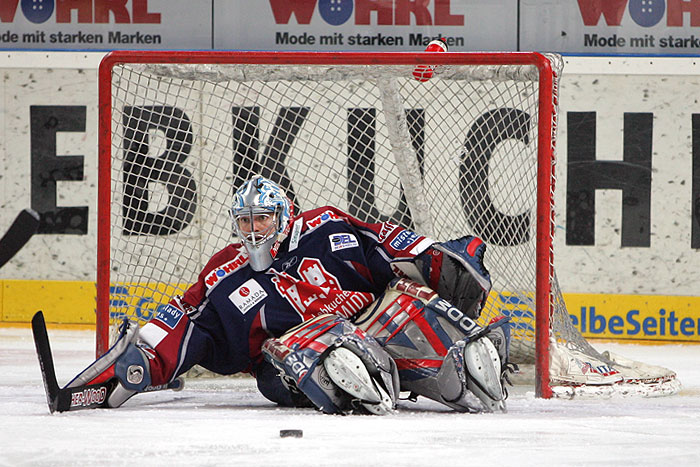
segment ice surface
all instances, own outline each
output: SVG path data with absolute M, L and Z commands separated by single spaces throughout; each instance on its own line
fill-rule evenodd
M 604 400 L 537 400 L 529 388 L 517 387 L 510 395 L 507 414 L 464 415 L 455 413 L 430 400 L 402 401 L 397 414 L 386 416 L 327 416 L 309 409 L 279 409 L 260 396 L 250 378 L 237 378 L 189 380 L 183 392 L 166 391 L 135 396 L 119 409 L 49 414 L 29 328 L 0 328 L 0 466 L 40 465 L 324 465 L 397 465 L 401 466 L 484 465 L 700 465 L 700 346 L 642 346 L 613 344 L 595 345 L 634 359 L 675 369 L 685 388 L 676 396 L 655 399 L 619 398 Z M 94 334 L 88 331 L 49 330 L 59 382 L 62 386 L 94 359 Z M 303 438 L 279 438 L 280 429 L 303 429 Z

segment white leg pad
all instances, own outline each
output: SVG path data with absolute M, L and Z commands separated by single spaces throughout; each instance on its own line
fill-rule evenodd
M 501 364 L 498 352 L 493 344 L 488 338 L 483 337 L 466 344 L 464 352 L 465 363 L 467 368 L 467 388 L 478 397 L 488 411 L 495 412 L 505 412 L 505 395 L 501 380 Z
M 338 347 L 330 352 L 323 362 L 328 375 L 335 384 L 353 397 L 358 399 L 366 409 L 375 414 L 385 414 L 393 411 L 393 399 L 374 382 L 363 362 L 354 352 L 342 347 Z

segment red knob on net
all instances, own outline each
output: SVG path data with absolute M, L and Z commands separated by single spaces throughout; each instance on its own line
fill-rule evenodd
M 433 75 L 434 70 L 436 66 L 430 65 L 419 65 L 414 68 L 413 74 L 414 78 L 420 82 L 425 82 L 429 80 Z M 424 52 L 446 52 L 448 48 L 447 44 L 444 38 L 441 38 L 430 42 Z

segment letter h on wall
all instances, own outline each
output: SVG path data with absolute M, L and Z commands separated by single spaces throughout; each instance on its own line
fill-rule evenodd
M 566 241 L 567 245 L 595 245 L 595 190 L 604 189 L 615 189 L 622 190 L 622 218 L 621 247 L 650 247 L 650 220 L 653 113 L 625 113 L 623 133 L 623 161 L 596 160 L 596 112 L 568 112 L 567 117 L 568 151 L 567 180 L 567 224 Z

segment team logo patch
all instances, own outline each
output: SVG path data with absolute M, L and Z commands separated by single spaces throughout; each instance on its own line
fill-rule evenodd
M 355 236 L 349 233 L 340 233 L 338 234 L 333 234 L 329 236 L 331 247 L 331 251 L 335 252 L 344 249 L 358 247 L 359 243 Z
M 156 311 L 155 319 L 159 320 L 166 325 L 171 329 L 175 329 L 178 323 L 184 314 L 181 310 L 172 305 L 169 304 L 165 306 L 159 306 Z
M 405 230 L 397 235 L 390 243 L 391 247 L 398 251 L 403 250 L 415 243 L 419 236 L 411 231 Z
M 250 279 L 244 283 L 232 293 L 228 297 L 234 305 L 244 314 L 253 308 L 257 304 L 267 297 L 267 293 L 265 291 L 255 279 Z
M 335 276 L 325 269 L 320 260 L 316 258 L 303 258 L 297 269 L 300 280 L 286 272 L 270 271 L 275 275 L 271 279 L 277 290 L 296 310 L 304 320 L 323 314 L 335 314 L 339 316 L 348 317 L 354 316 L 357 312 L 365 308 L 375 300 L 372 293 L 342 290 L 339 281 Z

